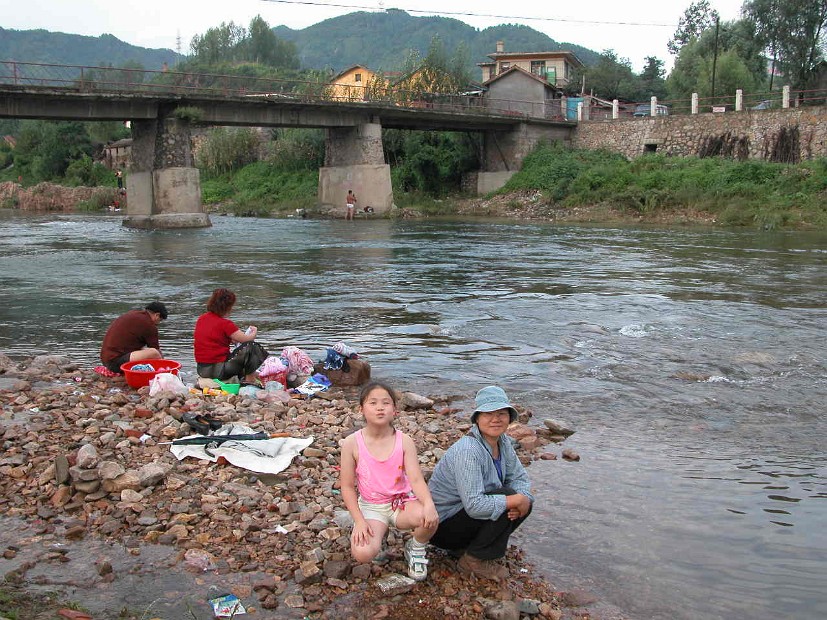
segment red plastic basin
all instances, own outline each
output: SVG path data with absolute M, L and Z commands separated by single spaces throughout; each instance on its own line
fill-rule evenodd
M 150 359 L 152 360 L 133 361 L 127 362 L 121 365 L 121 369 L 125 376 L 126 381 L 128 385 L 136 389 L 149 385 L 150 381 L 158 374 L 166 372 L 177 375 L 182 364 L 173 360 L 161 359 Z M 157 370 L 152 371 L 144 370 L 132 370 L 132 367 L 141 364 L 149 364 Z

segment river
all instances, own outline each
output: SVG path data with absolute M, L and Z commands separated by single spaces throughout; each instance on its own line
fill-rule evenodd
M 106 325 L 119 313 L 158 298 L 167 304 L 171 315 L 160 327 L 165 354 L 184 363 L 184 378 L 193 376 L 191 330 L 213 287 L 229 286 L 240 296 L 233 317 L 242 328 L 254 323 L 271 352 L 293 344 L 321 360 L 326 346 L 342 339 L 370 360 L 374 376 L 422 393 L 468 397 L 488 383 L 505 385 L 514 401 L 533 410 L 537 425 L 546 417 L 564 419 L 578 430 L 565 444 L 581 454 L 581 462 L 537 461 L 529 468 L 539 501 L 517 538 L 542 573 L 559 588 L 583 588 L 597 595 L 603 615 L 658 619 L 827 618 L 827 375 L 825 332 L 827 321 L 827 235 L 819 233 L 565 226 L 497 220 L 346 221 L 213 217 L 214 227 L 205 230 L 149 232 L 124 229 L 118 217 L 103 215 L 32 215 L 0 210 L 0 350 L 14 357 L 57 352 L 93 366 Z

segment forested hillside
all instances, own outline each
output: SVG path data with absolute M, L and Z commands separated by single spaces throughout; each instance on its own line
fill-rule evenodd
M 337 72 L 356 64 L 362 64 L 376 70 L 402 70 L 414 49 L 424 58 L 434 37 L 438 36 L 448 54 L 452 56 L 459 47 L 463 46 L 470 74 L 478 80 L 480 73 L 475 63 L 488 60 L 486 55 L 495 51 L 497 41 L 504 40 L 506 51 L 539 51 L 568 50 L 574 52 L 587 66 L 597 62 L 598 53 L 573 43 L 558 43 L 546 35 L 527 26 L 508 24 L 479 30 L 458 20 L 444 17 L 416 17 L 400 10 L 392 9 L 384 12 L 356 12 L 327 20 L 300 30 L 293 30 L 285 26 L 278 26 L 273 29 L 278 38 L 296 44 L 302 69 L 327 69 Z M 171 50 L 147 49 L 124 42 L 109 34 L 94 37 L 38 30 L 20 31 L 0 28 L 0 61 L 11 60 L 63 64 L 121 66 L 137 63 L 147 70 L 160 70 L 165 61 L 171 68 L 183 57 Z M 185 42 L 188 53 L 190 42 Z
M 302 67 L 319 69 L 331 68 L 335 73 L 358 63 L 374 69 L 401 70 L 411 50 L 416 50 L 424 57 L 434 36 L 439 36 L 446 50 L 452 54 L 462 43 L 468 56 L 469 69 L 475 77 L 480 75 L 475 63 L 489 60 L 486 55 L 495 51 L 497 41 L 505 41 L 505 51 L 543 51 L 566 50 L 574 52 L 585 64 L 590 65 L 597 61 L 598 53 L 573 43 L 559 43 L 542 33 L 527 26 L 512 24 L 500 25 L 480 30 L 456 19 L 441 17 L 415 17 L 401 10 L 391 9 L 381 12 L 357 12 L 326 20 L 300 30 L 293 30 L 282 25 L 273 29 L 278 37 L 296 43 Z
M 30 30 L 22 31 L 0 28 L 0 61 L 14 60 L 22 62 L 32 62 L 94 66 L 123 66 L 125 62 L 138 63 L 146 70 L 161 70 L 164 62 L 172 67 L 181 56 L 172 50 L 162 49 L 149 49 L 128 44 L 109 34 L 105 34 L 95 37 L 38 30 Z

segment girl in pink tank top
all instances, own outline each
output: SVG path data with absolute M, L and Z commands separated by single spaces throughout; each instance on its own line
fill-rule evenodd
M 360 395 L 360 407 L 365 420 L 365 427 L 349 436 L 342 442 L 340 476 L 342 498 L 354 522 L 351 538 L 351 554 L 357 562 L 370 562 L 377 556 L 390 524 L 401 530 L 413 530 L 413 536 L 405 546 L 405 556 L 408 562 L 408 575 L 420 581 L 427 576 L 426 548 L 438 525 L 438 516 L 426 482 L 420 468 L 415 445 L 409 436 L 393 428 L 392 422 L 397 413 L 395 393 L 391 388 L 381 382 L 372 382 L 365 386 Z

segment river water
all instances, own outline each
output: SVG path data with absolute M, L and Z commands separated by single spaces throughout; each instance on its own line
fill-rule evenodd
M 827 235 L 815 233 L 765 233 L 723 230 L 583 227 L 483 220 L 367 221 L 264 220 L 216 217 L 208 230 L 149 232 L 124 229 L 119 218 L 105 215 L 35 216 L 0 211 L 0 350 L 14 357 L 59 352 L 93 366 L 104 330 L 115 315 L 157 298 L 167 303 L 171 317 L 160 326 L 165 355 L 184 362 L 185 378 L 193 376 L 192 327 L 213 287 L 230 286 L 240 296 L 233 317 L 240 326 L 258 325 L 262 341 L 272 352 L 293 344 L 321 360 L 326 346 L 343 339 L 370 359 L 374 376 L 422 393 L 469 396 L 488 383 L 502 383 L 516 402 L 534 410 L 536 424 L 546 417 L 563 419 L 578 430 L 565 444 L 581 454 L 581 462 L 538 461 L 529 468 L 539 501 L 517 538 L 541 571 L 559 588 L 582 588 L 594 593 L 605 616 L 674 619 L 827 618 L 827 367 L 825 349 L 827 313 Z

